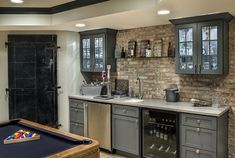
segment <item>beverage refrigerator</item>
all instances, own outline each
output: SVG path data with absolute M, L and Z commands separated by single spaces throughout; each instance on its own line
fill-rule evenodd
M 142 112 L 142 144 L 142 153 L 144 158 L 179 158 L 178 145 L 179 142 L 178 137 L 178 114 L 174 112 L 163 111 L 161 110 L 143 109 Z

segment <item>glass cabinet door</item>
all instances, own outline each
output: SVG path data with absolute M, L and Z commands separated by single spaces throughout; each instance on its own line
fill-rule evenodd
M 213 74 L 217 72 L 221 67 L 220 65 L 222 61 L 219 60 L 222 59 L 222 56 L 220 59 L 220 51 L 219 44 L 220 40 L 219 36 L 220 32 L 220 25 L 212 23 L 205 23 L 200 25 L 200 41 L 199 64 L 199 71 L 200 73 Z
M 96 71 L 101 70 L 105 69 L 104 68 L 105 63 L 103 62 L 105 62 L 104 57 L 105 52 L 103 51 L 105 51 L 104 46 L 104 35 L 96 35 L 98 36 L 94 36 L 94 68 Z
M 195 57 L 195 51 L 194 47 L 195 43 L 194 39 L 195 39 L 194 35 L 195 29 L 194 31 L 194 27 L 188 26 L 183 26 L 178 28 L 178 46 L 176 46 L 177 50 L 177 66 L 178 72 L 193 73 L 194 73 L 194 64 L 195 60 L 194 55 Z
M 82 65 L 81 65 L 83 70 L 90 70 L 91 66 L 91 39 L 89 38 L 83 38 L 82 41 Z

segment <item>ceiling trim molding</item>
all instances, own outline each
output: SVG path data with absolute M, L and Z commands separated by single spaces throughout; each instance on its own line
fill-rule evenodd
M 107 1 L 110 1 L 108 0 L 76 0 L 71 2 L 70 2 L 55 6 L 47 8 L 31 7 L 0 7 L 0 14 L 54 14 L 78 8 L 83 7 L 90 5 L 99 3 Z

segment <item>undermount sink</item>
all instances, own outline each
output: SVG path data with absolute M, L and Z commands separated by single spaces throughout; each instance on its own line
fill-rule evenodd
M 136 98 L 131 98 L 126 100 L 123 102 L 136 103 L 140 102 L 144 101 L 144 100 Z
M 113 99 L 112 95 L 111 97 L 106 95 L 102 95 L 100 96 L 96 96 L 92 98 L 96 99 L 100 99 L 105 100 Z

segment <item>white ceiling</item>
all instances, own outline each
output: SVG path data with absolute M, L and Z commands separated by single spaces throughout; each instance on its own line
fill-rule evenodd
M 75 0 L 24 0 L 24 3 L 20 4 L 11 3 L 10 0 L 0 0 L 0 7 L 50 7 L 58 5 L 69 2 L 73 1 Z
M 199 15 L 212 13 L 217 12 L 229 12 L 235 17 L 235 0 L 111 0 L 106 2 L 101 3 L 64 12 L 53 15 L 45 15 L 41 16 L 31 15 L 14 15 L 0 15 L 0 30 L 61 30 L 80 31 L 99 28 L 103 28 L 126 29 L 156 25 L 169 24 L 169 19 L 174 18 L 195 16 Z M 161 9 L 169 9 L 171 12 L 171 14 L 163 16 L 157 15 L 156 12 Z M 85 23 L 87 26 L 84 28 L 76 28 L 75 25 L 77 23 Z

